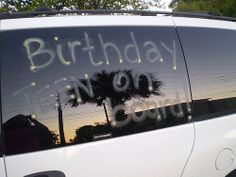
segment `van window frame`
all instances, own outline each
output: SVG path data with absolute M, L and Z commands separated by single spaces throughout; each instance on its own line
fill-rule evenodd
M 2 118 L 2 106 L 1 102 L 2 104 L 1 99 L 1 87 L 0 89 L 0 158 L 3 157 L 3 133 L 2 129 L 3 131 Z M 1 30 L 0 32 L 0 51 L 1 51 Z M 0 68 L 1 66 L 1 57 L 2 59 L 1 53 L 0 54 Z M 1 80 L 1 70 L 0 72 L 0 82 Z

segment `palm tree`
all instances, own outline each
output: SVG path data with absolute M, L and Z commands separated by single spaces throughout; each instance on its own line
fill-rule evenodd
M 150 73 L 141 73 L 131 70 L 120 70 L 111 72 L 107 72 L 104 70 L 91 75 L 90 81 L 93 91 L 93 97 L 89 96 L 84 90 L 79 87 L 78 88 L 80 95 L 81 102 L 78 102 L 78 98 L 76 95 L 75 87 L 70 89 L 67 94 L 70 95 L 75 95 L 75 97 L 70 99 L 69 103 L 72 107 L 76 107 L 81 104 L 90 103 L 96 104 L 97 106 L 101 106 L 109 99 L 112 110 L 118 105 L 125 105 L 126 102 L 134 98 L 147 98 L 153 95 L 161 95 L 160 88 L 163 83 L 156 78 Z M 119 110 L 116 115 L 116 120 L 119 121 L 126 119 L 127 115 L 125 114 L 125 110 Z M 88 83 L 86 79 L 77 80 L 86 86 L 88 86 Z M 107 116 L 107 122 L 109 126 L 110 124 L 109 120 Z

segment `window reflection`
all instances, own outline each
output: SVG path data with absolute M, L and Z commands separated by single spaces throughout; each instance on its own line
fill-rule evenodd
M 190 121 L 192 112 L 188 81 L 182 53 L 176 35 L 175 30 L 169 27 L 98 27 L 94 28 L 66 28 L 26 30 L 19 31 L 3 32 L 2 39 L 7 42 L 1 45 L 2 53 L 0 58 L 8 58 L 2 61 L 2 99 L 3 121 L 5 133 L 6 154 L 14 154 L 42 150 L 51 148 L 100 140 L 180 125 Z
M 196 121 L 199 120 L 218 117 L 224 115 L 235 113 L 236 109 L 236 82 L 235 78 L 236 54 L 235 46 L 236 34 L 235 30 L 225 30 L 221 29 L 209 28 L 178 28 L 183 42 L 183 47 L 186 55 L 189 71 L 192 88 L 194 111 Z
M 21 115 L 17 115 L 6 122 L 4 123 L 5 141 L 5 145 L 7 153 L 10 154 L 20 153 L 24 152 L 40 150 L 51 148 L 56 145 L 57 142 L 58 144 L 58 135 L 55 134 L 55 132 L 51 132 L 47 127 L 35 119 L 34 119 L 30 116 Z

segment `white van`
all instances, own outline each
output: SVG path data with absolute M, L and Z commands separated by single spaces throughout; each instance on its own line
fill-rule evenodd
M 0 177 L 7 177 L 160 177 L 236 177 L 236 170 L 236 70 L 236 20 L 219 16 L 183 13 L 172 13 L 120 11 L 60 11 L 58 16 L 56 12 L 17 13 L 0 15 L 1 98 L 1 119 L 2 125 L 0 132 L 2 145 L 0 149 Z

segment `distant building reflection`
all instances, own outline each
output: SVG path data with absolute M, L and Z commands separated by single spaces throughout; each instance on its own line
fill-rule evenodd
M 207 99 L 195 100 L 193 101 L 194 115 L 194 120 L 202 120 L 206 119 L 215 118 L 215 117 L 229 114 L 236 112 L 236 97 L 231 97 L 233 98 L 227 98 L 215 100 Z
M 127 124 L 122 127 L 118 127 L 112 126 L 111 122 L 102 123 L 98 123 L 94 122 L 92 125 L 90 124 L 80 127 L 75 130 L 75 137 L 65 144 L 66 145 L 78 144 L 83 143 L 96 141 L 105 139 L 133 134 L 143 132 L 150 131 L 173 126 L 180 125 L 189 122 L 188 117 L 190 114 L 188 111 L 188 103 L 184 103 L 146 110 L 137 112 L 130 114 L 131 121 Z M 3 125 L 5 133 L 4 132 L 6 154 L 14 154 L 34 151 L 53 148 L 63 146 L 58 143 L 59 140 L 58 135 L 48 129 L 48 127 L 38 121 L 30 116 L 21 115 L 17 115 L 9 120 Z M 180 105 L 183 112 L 180 117 L 173 115 L 173 110 L 178 112 L 178 108 Z M 144 115 L 145 116 L 142 121 L 136 122 L 134 118 L 131 117 L 135 115 L 138 116 Z M 150 116 L 147 112 L 151 113 L 157 116 Z M 123 119 L 124 114 L 118 114 L 118 116 L 122 116 Z M 121 121 L 121 119 L 117 116 L 117 120 Z M 161 119 L 158 118 L 160 112 Z
M 235 107 L 236 103 L 236 97 L 228 98 L 216 100 L 205 99 L 199 100 L 195 100 L 190 106 L 190 103 L 183 103 L 156 108 L 151 109 L 128 114 L 126 114 L 126 118 L 128 117 L 131 119 L 128 123 L 121 127 L 115 127 L 111 122 L 101 123 L 94 122 L 92 125 L 90 124 L 80 127 L 75 130 L 75 137 L 64 145 L 69 145 L 90 142 L 133 134 L 166 128 L 184 124 L 192 121 L 204 120 L 210 118 L 214 118 L 220 115 L 230 114 L 236 111 Z M 48 129 L 49 128 L 30 116 L 18 115 L 5 122 L 3 126 L 4 130 L 5 146 L 6 154 L 14 154 L 34 151 L 53 148 L 60 147 L 58 135 Z M 143 116 L 142 121 L 137 122 L 132 116 Z M 116 114 L 124 119 L 124 114 Z M 125 121 L 116 116 L 118 121 Z M 193 106 L 193 112 L 191 111 Z M 189 109 L 191 105 L 191 109 Z
M 6 122 L 3 126 L 4 130 L 5 146 L 6 154 L 14 154 L 40 150 L 52 148 L 55 142 L 55 137 L 54 133 L 49 130 L 46 126 L 34 119 L 30 116 L 21 115 L 17 115 Z
M 121 127 L 109 126 L 113 124 L 111 122 L 103 124 L 90 125 L 86 125 L 76 129 L 76 135 L 73 143 L 82 143 L 100 140 L 101 139 L 107 139 L 112 137 L 116 137 L 133 134 L 138 133 L 155 130 L 165 128 L 179 125 L 190 122 L 189 116 L 192 116 L 188 109 L 190 105 L 189 103 L 182 103 L 180 104 L 173 105 L 142 111 L 136 112 L 131 115 L 126 115 L 126 119 L 128 116 L 131 120 L 128 123 Z M 144 115 L 143 120 L 139 122 L 135 121 L 135 119 L 131 116 L 136 116 L 140 116 Z M 146 112 L 152 112 L 154 116 L 147 116 L 151 115 Z M 173 113 L 179 113 L 182 115 L 177 116 Z M 181 112 L 178 112 L 178 107 L 181 107 Z M 115 117 L 119 120 L 122 120 L 118 117 Z M 124 116 L 119 114 L 118 114 L 118 116 Z M 157 117 L 160 116 L 160 118 Z

